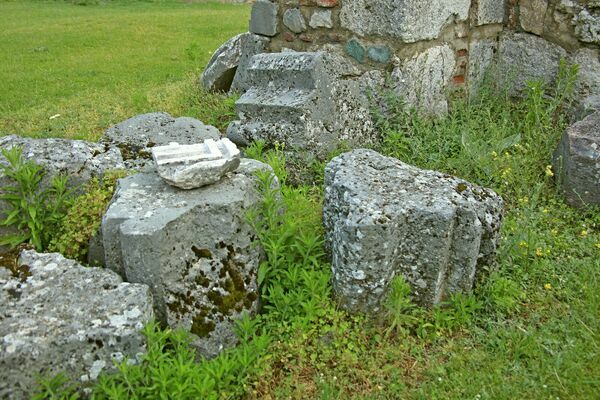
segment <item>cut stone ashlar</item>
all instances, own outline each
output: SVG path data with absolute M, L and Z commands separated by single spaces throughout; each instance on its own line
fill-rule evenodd
M 222 176 L 237 169 L 240 163 L 240 153 L 235 144 L 225 137 L 218 141 L 209 139 L 200 144 L 182 145 L 175 143 L 165 146 L 156 147 L 152 149 L 152 155 L 157 167 L 159 175 L 170 185 L 183 189 L 192 189 L 212 184 L 220 180 Z

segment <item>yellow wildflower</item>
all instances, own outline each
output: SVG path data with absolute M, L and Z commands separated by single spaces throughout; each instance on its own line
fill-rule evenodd
M 519 241 L 519 246 L 525 248 L 529 247 L 528 246 L 528 243 L 525 241 L 521 241 L 520 243 Z
M 552 171 L 552 167 L 551 165 L 547 165 L 545 169 L 545 173 L 547 177 L 552 177 L 554 176 L 554 172 Z
M 538 247 L 536 250 L 536 256 L 541 257 L 544 255 L 543 249 Z
M 545 208 L 543 209 L 543 213 L 548 213 L 551 211 L 549 209 Z
M 550 283 L 546 283 L 544 286 L 544 287 L 546 290 L 550 290 L 552 289 L 552 285 Z
M 600 242 L 598 243 L 596 243 L 595 246 L 596 248 L 600 249 Z
M 588 235 L 588 231 L 586 230 L 582 230 L 580 233 L 580 234 L 582 237 L 586 237 Z

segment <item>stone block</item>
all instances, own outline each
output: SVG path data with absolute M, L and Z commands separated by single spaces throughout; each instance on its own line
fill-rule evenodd
M 295 33 L 301 33 L 306 31 L 306 22 L 303 15 L 298 8 L 290 8 L 285 11 L 283 17 L 283 22 L 286 27 L 291 31 Z
M 546 13 L 548 6 L 547 0 L 521 0 L 519 9 L 521 25 L 524 30 L 538 35 L 542 35 L 544 31 L 544 24 Z
M 468 19 L 471 0 L 457 0 L 453 1 L 443 0 L 422 1 L 418 0 L 355 0 L 342 2 L 340 17 L 342 28 L 347 29 L 360 36 L 376 35 L 381 36 L 390 36 L 408 43 L 438 38 L 442 30 L 451 19 L 462 21 Z
M 278 8 L 278 4 L 272 2 L 268 0 L 257 0 L 252 7 L 249 30 L 250 32 L 261 35 L 271 37 L 276 35 L 278 31 L 278 22 L 277 18 Z
M 212 91 L 229 91 L 233 86 L 235 90 L 240 90 L 240 83 L 244 77 L 244 72 L 250 58 L 255 55 L 264 52 L 270 39 L 250 33 L 244 33 L 234 37 L 223 44 L 220 48 L 216 50 L 202 74 L 200 79 L 203 87 L 207 90 Z
M 369 46 L 367 50 L 367 54 L 370 60 L 380 63 L 389 63 L 391 56 L 391 51 L 387 46 L 383 45 L 372 45 L 374 46 Z
M 412 297 L 419 305 L 430 306 L 447 299 L 452 293 L 461 292 L 467 293 L 472 289 L 477 272 L 494 264 L 495 254 L 499 243 L 503 204 L 502 199 L 491 190 L 482 188 L 460 179 L 437 172 L 422 170 L 370 150 L 359 149 L 336 157 L 327 166 L 325 172 L 325 200 L 323 214 L 327 247 L 332 256 L 333 286 L 335 296 L 342 306 L 351 312 L 378 313 L 394 276 L 403 276 L 412 288 Z
M 309 24 L 313 29 L 322 28 L 333 28 L 332 16 L 332 12 L 329 10 L 316 10 L 312 15 Z
M 582 8 L 573 20 L 575 27 L 575 32 L 578 38 L 583 42 L 593 44 L 600 45 L 600 6 L 596 4 L 596 7 Z
M 347 54 L 359 63 L 361 64 L 365 62 L 365 58 L 366 52 L 365 48 L 359 40 L 355 38 L 351 38 L 346 44 L 345 49 Z
M 132 168 L 142 168 L 151 163 L 151 147 L 165 145 L 174 142 L 181 144 L 193 144 L 209 139 L 220 139 L 220 133 L 217 128 L 204 124 L 200 121 L 189 117 L 172 118 L 168 113 L 158 112 L 139 115 L 124 121 L 108 129 L 100 140 L 102 144 L 120 149 L 127 167 Z
M 526 33 L 510 33 L 502 36 L 500 40 L 498 54 L 499 67 L 505 80 L 502 84 L 511 85 L 513 95 L 520 95 L 527 87 L 527 82 L 534 80 L 541 80 L 550 85 L 554 84 L 557 75 L 561 58 L 566 58 L 567 54 L 564 49 L 537 36 Z
M 434 114 L 441 114 L 447 112 L 448 106 L 446 95 L 447 88 L 451 80 L 456 64 L 456 58 L 455 53 L 450 46 L 446 45 L 432 47 L 410 59 L 404 60 L 394 68 L 391 76 L 395 93 L 406 100 L 410 104 L 425 113 Z
M 153 317 L 152 298 L 147 285 L 124 283 L 114 272 L 99 268 L 87 268 L 58 254 L 39 254 L 33 251 L 23 251 L 19 263 L 26 274 L 19 277 L 5 276 L 0 277 L 0 399 L 19 399 L 30 398 L 33 394 L 40 376 L 49 377 L 63 372 L 68 379 L 85 383 L 96 379 L 99 373 L 116 372 L 114 362 L 121 362 L 127 357 L 132 364 L 140 360 L 146 350 L 145 336 L 140 332 Z
M 497 41 L 493 40 L 473 40 L 469 45 L 468 83 L 469 95 L 471 96 L 475 96 L 486 78 L 488 71 L 494 60 L 494 55 L 497 49 L 498 45 Z
M 246 220 L 246 213 L 261 201 L 256 188 L 256 179 L 254 173 L 258 170 L 270 170 L 267 165 L 251 160 L 242 160 L 239 169 L 212 185 L 192 190 L 180 190 L 169 185 L 155 173 L 142 173 L 119 180 L 117 191 L 102 221 L 102 231 L 107 268 L 114 270 L 131 282 L 145 283 L 152 289 L 155 310 L 158 320 L 171 327 L 184 329 L 194 334 L 192 344 L 203 356 L 214 357 L 224 349 L 236 345 L 237 339 L 233 331 L 234 321 L 246 313 L 254 313 L 258 306 L 257 270 L 262 258 L 262 251 L 256 240 L 255 232 Z
M 584 119 L 570 126 L 564 134 L 553 158 L 553 168 L 557 173 L 557 181 L 569 204 L 576 207 L 600 205 L 600 112 L 595 112 Z
M 187 145 L 172 144 L 165 146 L 153 147 L 152 154 L 159 174 L 169 185 L 184 189 L 193 189 L 212 184 L 219 181 L 224 175 L 237 169 L 240 163 L 240 153 L 236 146 L 229 139 L 225 138 L 218 141 L 208 139 L 201 144 Z
M 506 0 L 479 0 L 476 15 L 476 26 L 491 24 L 502 24 L 504 20 L 504 16 L 506 4 Z

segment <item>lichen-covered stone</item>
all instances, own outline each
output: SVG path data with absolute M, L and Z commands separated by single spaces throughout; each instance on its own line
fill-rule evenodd
M 410 59 L 404 60 L 399 65 L 395 67 L 392 73 L 392 81 L 395 86 L 395 93 L 406 100 L 409 104 L 424 112 L 432 114 L 439 114 L 447 112 L 448 106 L 446 95 L 446 90 L 452 76 L 456 63 L 455 53 L 449 45 L 439 45 L 431 48 Z
M 388 46 L 382 45 L 374 45 L 368 47 L 367 52 L 368 57 L 373 61 L 380 63 L 389 63 L 391 56 L 391 52 Z
M 340 16 L 342 28 L 346 28 L 358 35 L 363 36 L 369 35 L 390 36 L 408 43 L 438 38 L 444 26 L 454 18 L 458 20 L 466 20 L 469 14 L 470 0 L 456 0 L 452 1 L 440 0 L 423 1 L 419 0 L 356 0 L 343 2 Z
M 250 32 L 257 34 L 271 37 L 276 35 L 278 31 L 277 26 L 277 21 L 278 5 L 268 0 L 257 0 L 254 4 L 252 8 L 249 28 Z
M 96 379 L 99 373 L 115 371 L 114 361 L 121 362 L 127 357 L 130 362 L 136 362 L 145 352 L 146 339 L 140 331 L 153 317 L 152 299 L 149 289 L 146 285 L 123 283 L 120 277 L 112 271 L 98 268 L 87 268 L 58 254 L 39 254 L 33 251 L 23 251 L 19 261 L 22 273 L 20 277 L 0 276 L 0 399 L 19 399 L 28 398 L 35 392 L 38 377 L 50 377 L 62 372 L 70 379 L 85 382 Z
M 216 356 L 223 349 L 234 345 L 237 341 L 233 329 L 234 321 L 246 313 L 254 313 L 258 307 L 257 269 L 262 259 L 260 246 L 256 242 L 255 232 L 246 220 L 247 211 L 258 205 L 260 198 L 256 189 L 255 170 L 270 170 L 267 165 L 251 160 L 243 160 L 238 169 L 213 185 L 191 190 L 182 190 L 168 185 L 155 173 L 139 174 L 120 180 L 114 197 L 103 219 L 102 226 L 106 266 L 122 275 L 130 282 L 145 283 L 151 287 L 154 297 L 155 312 L 160 321 L 174 328 L 182 328 L 194 334 L 193 345 L 206 357 Z
M 473 40 L 469 45 L 468 83 L 469 91 L 469 95 L 472 96 L 476 95 L 476 94 L 486 78 L 488 71 L 494 60 L 494 55 L 498 45 L 497 41 L 493 40 Z
M 553 168 L 557 175 L 557 181 L 566 198 L 568 203 L 576 207 L 600 205 L 600 112 L 595 112 L 584 119 L 570 126 L 564 134 L 553 158 Z
M 107 146 L 120 149 L 126 166 L 130 168 L 139 168 L 151 164 L 151 147 L 165 145 L 174 142 L 181 144 L 193 144 L 209 139 L 220 139 L 220 133 L 217 128 L 207 125 L 196 119 L 188 117 L 173 118 L 169 114 L 160 112 L 139 115 L 124 121 L 108 129 L 99 141 Z
M 325 199 L 323 217 L 326 234 L 326 245 L 332 256 L 333 284 L 334 294 L 343 307 L 352 312 L 377 313 L 393 278 L 400 275 L 411 285 L 414 301 L 427 306 L 439 303 L 455 292 L 469 292 L 472 288 L 477 272 L 493 264 L 499 240 L 503 203 L 501 198 L 491 190 L 482 188 L 460 179 L 437 172 L 422 170 L 369 150 L 360 149 L 347 153 L 333 159 L 327 166 L 325 172 Z
M 527 87 L 527 82 L 534 80 L 541 80 L 550 85 L 554 84 L 557 75 L 561 58 L 566 58 L 567 54 L 564 49 L 537 36 L 526 33 L 514 33 L 503 35 L 500 40 L 498 53 L 499 59 L 499 67 L 506 81 L 502 84 L 510 85 L 512 90 L 513 94 L 521 94 Z
M 547 0 L 521 0 L 519 9 L 520 11 L 520 18 L 521 26 L 525 31 L 540 35 L 544 32 L 544 22 L 548 4 Z
M 351 39 L 347 41 L 345 48 L 347 54 L 359 63 L 364 63 L 365 59 L 366 52 L 365 48 L 359 40 L 355 38 L 351 38 Z
M 570 61 L 570 62 L 579 66 L 577 76 L 577 81 L 575 91 L 576 99 L 580 105 L 591 96 L 600 96 L 600 53 L 599 49 L 583 48 L 574 53 Z
M 250 33 L 244 33 L 236 36 L 224 43 L 220 48 L 216 50 L 211 59 L 208 63 L 200 78 L 202 84 L 205 89 L 211 91 L 229 91 L 233 86 L 235 90 L 239 90 L 240 82 L 243 80 L 244 70 L 247 65 L 250 58 L 256 54 L 264 52 L 269 41 L 268 38 Z
M 600 45 L 600 4 L 596 4 L 595 7 L 582 8 L 573 20 L 575 27 L 575 32 L 577 36 L 582 42 Z

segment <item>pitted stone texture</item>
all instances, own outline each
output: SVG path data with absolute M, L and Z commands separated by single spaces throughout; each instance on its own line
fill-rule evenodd
M 359 149 L 336 157 L 327 166 L 325 172 L 325 200 L 323 213 L 327 247 L 332 255 L 333 287 L 335 295 L 343 307 L 352 312 L 374 313 L 378 311 L 394 276 L 402 275 L 411 286 L 413 299 L 420 304 L 428 306 L 438 303 L 454 292 L 468 292 L 472 289 L 476 273 L 486 266 L 493 265 L 499 240 L 503 203 L 501 198 L 489 189 L 484 189 L 457 178 L 433 171 L 422 170 L 370 150 Z
M 553 164 L 554 170 L 558 172 L 557 180 L 566 197 L 568 203 L 577 207 L 600 204 L 600 111 L 590 115 L 583 120 L 574 124 L 567 129 L 554 155 Z
M 544 31 L 544 22 L 548 4 L 547 0 L 522 0 L 519 4 L 521 26 L 525 31 L 533 33 L 537 35 L 542 35 Z
M 80 140 L 56 139 L 38 139 L 26 138 L 15 135 L 0 137 L 0 148 L 7 149 L 15 147 L 22 147 L 22 155 L 25 160 L 33 161 L 43 167 L 47 174 L 42 184 L 48 187 L 52 178 L 62 174 L 68 176 L 70 185 L 77 186 L 87 182 L 93 177 L 102 177 L 106 171 L 125 168 L 119 149 L 109 148 L 99 144 Z M 8 180 L 0 172 L 0 185 L 8 185 Z M 0 163 L 7 165 L 5 158 L 0 153 Z
M 153 147 L 152 154 L 159 174 L 169 185 L 184 189 L 193 189 L 208 185 L 219 181 L 224 175 L 237 169 L 240 164 L 240 153 L 236 146 L 229 139 L 225 138 L 218 141 L 210 139 L 201 144 L 191 145 L 180 145 L 175 143 L 167 146 Z
M 241 46 L 239 64 L 230 89 L 230 92 L 242 93 L 248 89 L 247 76 L 247 68 L 253 56 L 264 52 L 267 50 L 269 43 L 269 38 L 262 36 L 248 33 L 242 36 L 240 40 L 240 48 Z
M 600 4 L 596 4 L 594 8 L 590 7 L 588 8 L 582 8 L 573 20 L 575 27 L 575 33 L 582 42 L 600 45 Z
M 447 112 L 448 106 L 446 95 L 446 91 L 456 65 L 456 57 L 451 47 L 447 45 L 441 45 L 429 49 L 411 59 L 405 60 L 392 71 L 392 80 L 395 87 L 395 93 L 407 101 L 411 105 L 426 113 L 435 114 L 441 114 Z
M 332 12 L 329 10 L 316 10 L 312 15 L 309 24 L 313 29 L 322 28 L 333 28 L 332 16 Z
M 278 31 L 277 26 L 277 19 L 278 5 L 268 0 L 257 0 L 252 7 L 249 30 L 253 33 L 271 37 L 276 35 Z
M 499 24 L 503 23 L 505 10 L 506 2 L 505 0 L 479 0 L 478 5 L 476 16 L 476 25 L 479 26 L 489 24 Z
M 129 281 L 148 284 L 153 290 L 155 311 L 158 319 L 172 328 L 182 328 L 195 334 L 192 344 L 206 357 L 216 356 L 222 349 L 233 346 L 237 341 L 233 328 L 234 321 L 246 313 L 254 313 L 258 305 L 256 274 L 262 258 L 262 250 L 256 243 L 255 232 L 247 222 L 245 214 L 260 201 L 256 186 L 255 170 L 270 170 L 267 165 L 251 160 L 242 160 L 240 168 L 215 184 L 197 189 L 183 191 L 168 185 L 156 173 L 143 173 L 120 180 L 114 197 L 103 219 L 102 229 L 107 267 L 119 273 Z
M 264 52 L 270 39 L 250 33 L 243 33 L 232 38 L 222 45 L 213 55 L 201 76 L 201 82 L 204 88 L 210 91 L 229 91 L 233 86 L 235 90 L 240 90 L 240 83 L 243 79 L 244 73 L 250 58 L 256 54 Z
M 0 398 L 15 399 L 29 398 L 33 393 L 39 376 L 52 376 L 62 371 L 70 379 L 85 382 L 96 379 L 99 373 L 115 371 L 114 361 L 122 362 L 125 357 L 135 363 L 146 351 L 145 337 L 140 331 L 153 317 L 152 300 L 149 289 L 146 285 L 124 283 L 114 272 L 98 268 L 87 268 L 58 254 L 39 254 L 33 251 L 23 251 L 19 263 L 28 267 L 31 276 L 18 278 L 0 278 Z
M 168 113 L 159 112 L 139 115 L 124 121 L 108 129 L 99 141 L 107 146 L 115 147 L 121 150 L 126 166 L 130 168 L 141 168 L 151 164 L 151 147 L 164 145 L 174 142 L 182 144 L 191 144 L 201 142 L 207 139 L 220 139 L 220 133 L 217 128 L 207 125 L 196 119 L 188 117 L 173 118 Z
M 350 145 L 358 143 L 370 143 L 375 135 L 366 99 L 361 93 L 357 81 L 343 79 L 340 75 L 341 71 L 347 71 L 343 57 L 323 52 L 313 53 L 292 52 L 287 53 L 262 54 L 254 57 L 248 71 L 253 85 L 238 101 L 236 105 L 240 120 L 232 124 L 228 129 L 228 137 L 237 144 L 245 145 L 255 140 L 263 140 L 269 143 L 283 143 L 290 156 L 298 158 L 304 156 L 323 158 L 343 141 L 348 140 Z
M 444 26 L 453 19 L 465 21 L 468 17 L 471 0 L 433 0 L 429 1 L 413 0 L 355 0 L 342 2 L 342 7 L 340 17 L 342 27 L 348 29 L 358 35 L 363 36 L 369 35 L 390 36 L 397 38 L 409 43 L 438 38 Z
M 542 79 L 546 84 L 551 86 L 554 82 L 558 73 L 559 65 L 561 58 L 566 58 L 567 54 L 565 50 L 559 46 L 551 43 L 537 36 L 525 33 L 515 33 L 513 34 L 507 34 L 501 37 L 499 45 L 499 67 L 507 81 L 506 84 L 510 84 L 512 89 L 512 94 L 521 94 L 527 87 L 527 81 Z
M 298 8 L 287 9 L 284 13 L 283 18 L 283 22 L 286 27 L 295 33 L 301 33 L 306 31 L 306 22 L 302 14 Z

